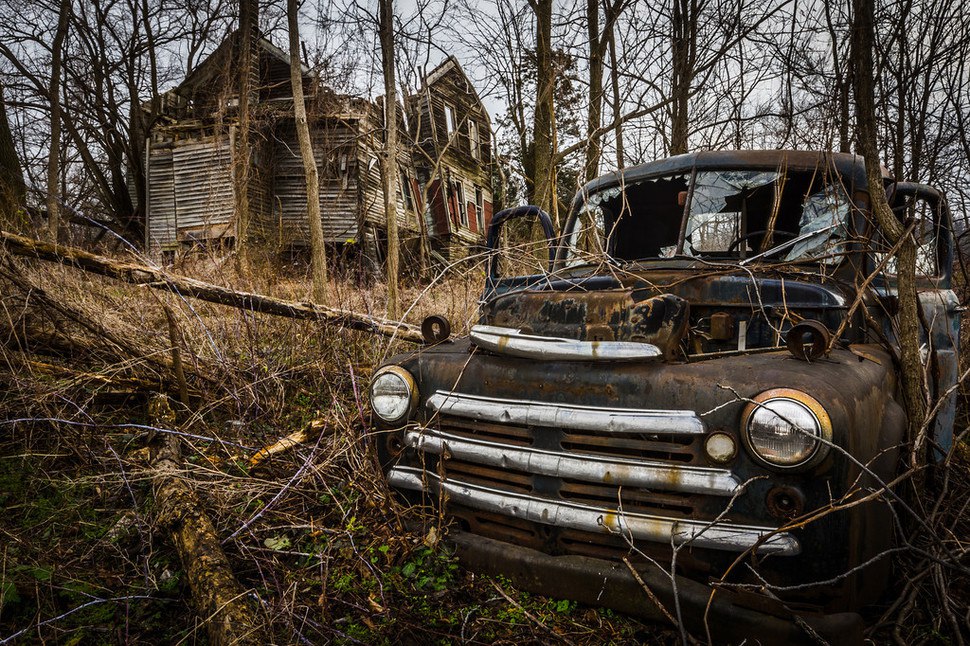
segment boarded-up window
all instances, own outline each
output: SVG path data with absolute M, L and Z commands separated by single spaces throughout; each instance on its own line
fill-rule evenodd
M 176 231 L 177 221 L 175 203 L 173 152 L 171 146 L 150 148 L 148 174 L 148 217 L 147 221 L 148 247 L 153 248 L 171 248 L 177 241 Z
M 476 122 L 470 119 L 468 120 L 468 131 L 470 151 L 471 157 L 476 160 L 480 159 L 480 146 L 478 130 Z
M 197 240 L 218 238 L 227 233 L 232 236 L 231 229 L 235 207 L 231 166 L 231 150 L 229 138 L 224 136 L 196 139 L 177 142 L 173 150 L 174 188 L 178 235 L 179 240 Z

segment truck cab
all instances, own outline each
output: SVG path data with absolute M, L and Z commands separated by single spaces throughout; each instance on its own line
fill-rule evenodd
M 811 643 L 813 631 L 835 643 L 861 640 L 861 609 L 877 600 L 888 584 L 894 535 L 892 482 L 905 450 L 907 419 L 901 403 L 897 371 L 895 249 L 883 238 L 871 214 L 864 162 L 856 155 L 800 151 L 720 151 L 677 156 L 612 173 L 590 183 L 577 193 L 559 236 L 545 214 L 531 206 L 496 214 L 488 237 L 492 253 L 477 324 L 467 338 L 449 339 L 439 329 L 419 351 L 393 357 L 374 373 L 371 388 L 374 437 L 389 486 L 411 502 L 432 505 L 451 520 L 450 536 L 468 568 L 507 577 L 524 589 L 620 609 L 726 642 L 756 636 L 764 643 Z M 931 459 L 941 459 L 951 444 L 955 402 L 948 391 L 958 377 L 959 305 L 950 285 L 953 250 L 950 215 L 942 195 L 930 187 L 897 181 L 885 174 L 884 186 L 892 208 L 916 236 L 919 296 L 924 316 L 923 347 L 934 394 L 943 398 L 931 423 Z M 502 275 L 500 232 L 514 218 L 537 217 L 547 233 L 548 267 L 526 275 Z

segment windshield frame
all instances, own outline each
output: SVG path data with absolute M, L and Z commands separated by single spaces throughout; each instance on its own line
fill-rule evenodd
M 868 202 L 863 163 L 860 157 L 844 154 L 805 153 L 795 150 L 794 155 L 810 155 L 815 164 L 802 163 L 785 165 L 777 163 L 696 163 L 701 153 L 689 157 L 695 157 L 695 164 L 674 166 L 667 160 L 645 166 L 660 166 L 654 172 L 636 173 L 636 168 L 607 175 L 584 186 L 575 196 L 561 234 L 553 267 L 560 270 L 592 265 L 597 262 L 576 262 L 572 256 L 577 221 L 592 196 L 617 188 L 626 191 L 626 187 L 646 181 L 675 176 L 689 176 L 686 197 L 680 217 L 680 229 L 674 254 L 669 257 L 654 256 L 625 260 L 615 258 L 611 255 L 613 243 L 609 242 L 602 251 L 602 261 L 615 265 L 668 265 L 673 264 L 682 265 L 686 261 L 705 265 L 722 264 L 744 266 L 756 263 L 765 264 L 798 264 L 809 263 L 823 265 L 825 274 L 846 263 L 846 259 L 862 251 L 857 232 L 865 230 L 865 212 Z M 849 211 L 843 224 L 846 230 L 837 262 L 823 263 L 816 257 L 789 260 L 765 259 L 784 245 L 788 246 L 792 240 L 777 240 L 765 253 L 754 251 L 747 257 L 699 257 L 684 252 L 691 207 L 694 197 L 698 173 L 719 172 L 779 172 L 780 167 L 787 172 L 808 172 L 825 173 L 832 176 L 831 182 L 841 184 L 841 192 L 848 200 Z M 793 240 L 803 238 L 802 233 Z M 760 153 L 778 151 L 754 151 Z

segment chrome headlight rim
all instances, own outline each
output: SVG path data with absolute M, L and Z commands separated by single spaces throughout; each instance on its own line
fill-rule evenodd
M 775 388 L 763 392 L 754 397 L 743 410 L 740 431 L 741 438 L 749 456 L 758 464 L 774 470 L 787 471 L 806 470 L 820 463 L 829 453 L 833 436 L 831 419 L 822 404 L 812 396 L 802 391 L 790 388 Z M 798 462 L 790 464 L 775 462 L 759 453 L 750 436 L 750 423 L 755 412 L 772 401 L 785 401 L 797 404 L 803 408 L 813 417 L 816 424 L 815 447 L 805 458 Z M 808 428 L 802 431 L 809 432 Z
M 387 365 L 377 370 L 372 377 L 369 390 L 371 401 L 371 411 L 382 423 L 389 424 L 399 423 L 407 420 L 416 409 L 419 393 L 414 379 L 410 372 L 398 365 Z M 380 377 L 391 374 L 403 382 L 408 392 L 408 403 L 405 409 L 399 416 L 392 418 L 386 418 L 379 412 L 374 404 L 374 387 Z

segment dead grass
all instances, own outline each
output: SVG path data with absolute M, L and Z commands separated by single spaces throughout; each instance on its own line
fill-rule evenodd
M 657 633 L 634 620 L 518 592 L 499 582 L 518 605 L 511 604 L 487 582 L 460 571 L 440 540 L 446 530 L 433 518 L 406 528 L 398 504 L 389 496 L 367 444 L 365 402 L 369 373 L 376 364 L 407 346 L 366 334 L 328 329 L 314 323 L 253 314 L 122 284 L 69 269 L 1 258 L 0 263 L 0 502 L 7 511 L 0 521 L 0 642 L 194 643 L 207 641 L 199 619 L 193 614 L 180 563 L 164 535 L 156 531 L 146 447 L 155 433 L 146 416 L 146 385 L 172 394 L 185 455 L 185 475 L 202 497 L 240 581 L 250 589 L 276 643 L 542 643 L 554 633 L 571 643 L 638 642 Z M 429 313 L 446 314 L 459 334 L 473 324 L 484 273 L 474 266 L 440 276 L 432 285 L 407 284 L 402 291 L 411 306 L 405 318 L 416 323 Z M 179 270 L 203 280 L 292 299 L 307 299 L 310 287 L 301 268 L 260 261 L 248 282 L 237 277 L 228 258 L 204 255 L 179 261 Z M 331 280 L 331 306 L 382 315 L 383 285 L 339 276 Z M 257 450 L 302 428 L 312 419 L 324 422 L 320 437 L 252 466 Z M 177 343 L 191 397 L 187 406 L 178 402 L 166 308 L 174 314 Z
M 556 635 L 565 643 L 675 643 L 676 636 L 612 613 L 518 592 L 501 580 L 498 594 L 492 583 L 459 570 L 440 540 L 448 529 L 414 509 L 406 515 L 385 488 L 365 433 L 367 378 L 375 365 L 410 346 L 367 334 L 328 329 L 316 323 L 259 315 L 106 280 L 67 268 L 0 258 L 0 506 L 0 640 L 78 643 L 198 643 L 207 639 L 191 607 L 179 560 L 156 527 L 145 447 L 156 433 L 174 430 L 182 435 L 186 478 L 195 486 L 215 524 L 239 579 L 247 587 L 277 643 L 546 643 Z M 872 634 L 876 643 L 964 643 L 970 590 L 965 563 L 944 567 L 915 552 L 898 559 L 899 579 Z M 417 323 L 430 312 L 446 315 L 459 335 L 474 323 L 484 272 L 478 263 L 439 275 L 430 286 L 411 281 L 402 288 L 408 321 Z M 913 494 L 931 518 L 939 543 L 914 542 L 939 559 L 946 550 L 963 549 L 970 532 L 970 456 L 965 445 L 956 455 L 944 488 Z M 248 281 L 237 277 L 227 256 L 200 255 L 178 260 L 177 270 L 202 280 L 290 299 L 308 299 L 309 285 L 302 264 L 258 259 Z M 188 404 L 176 403 L 177 429 L 152 430 L 146 415 L 146 391 L 162 389 L 178 399 L 179 387 L 171 368 L 173 331 L 190 393 Z M 345 275 L 330 281 L 331 306 L 383 316 L 384 286 Z M 256 451 L 305 427 L 313 419 L 323 423 L 319 437 L 253 465 Z M 173 313 L 175 328 L 170 330 L 165 308 Z M 965 411 L 957 430 L 969 428 Z

